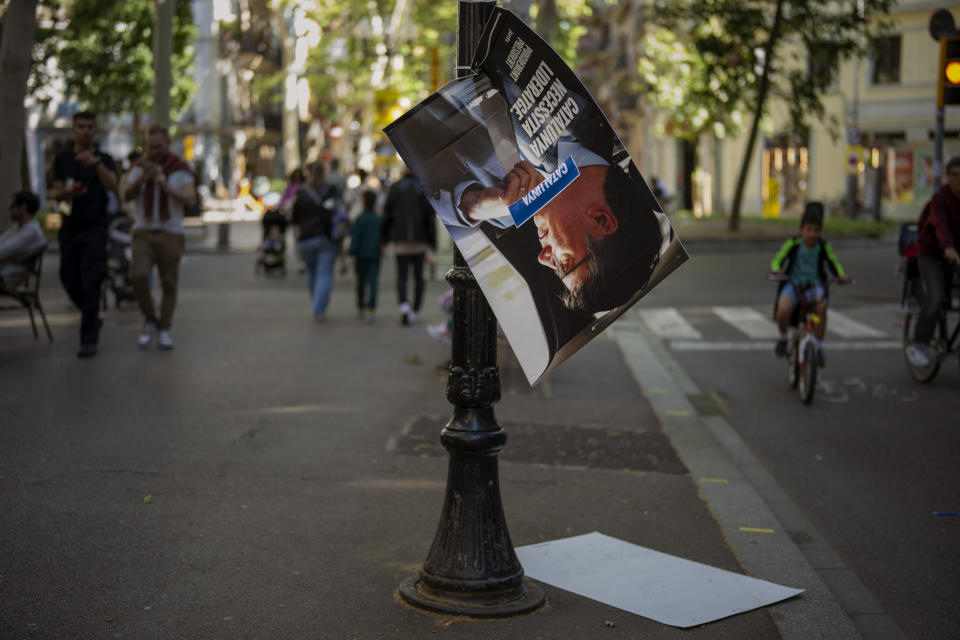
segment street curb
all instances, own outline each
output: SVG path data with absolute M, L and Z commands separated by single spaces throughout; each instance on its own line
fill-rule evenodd
M 756 251 L 766 251 L 775 252 L 791 234 L 787 233 L 778 237 L 765 236 L 721 237 L 711 237 L 694 235 L 684 236 L 681 231 L 677 233 L 685 247 L 693 253 L 700 252 L 715 253 L 719 252 Z M 877 237 L 865 235 L 846 235 L 834 236 L 824 235 L 834 249 L 889 247 L 894 248 L 897 242 L 897 238 L 893 236 L 887 236 Z
M 767 607 L 784 640 L 839 640 L 903 638 L 902 634 L 852 572 L 840 560 L 722 416 L 701 417 L 688 397 L 701 393 L 666 350 L 641 324 L 623 320 L 616 329 L 608 329 L 609 336 L 617 342 L 626 362 L 695 482 L 739 561 L 750 576 L 805 590 L 801 596 Z M 851 616 L 841 597 L 849 604 L 864 603 L 862 620 Z M 832 591 L 823 578 L 825 572 L 836 572 Z M 805 551 L 790 536 L 803 536 Z M 811 564 L 810 557 L 819 553 L 822 560 Z

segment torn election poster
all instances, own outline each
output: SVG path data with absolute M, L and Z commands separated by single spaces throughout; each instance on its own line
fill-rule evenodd
M 472 63 L 474 74 L 450 82 L 384 129 L 396 149 L 423 187 L 424 192 L 461 251 L 498 320 L 530 384 L 535 384 L 599 333 L 688 258 L 658 202 L 598 106 L 561 57 L 511 12 L 497 7 L 486 26 Z

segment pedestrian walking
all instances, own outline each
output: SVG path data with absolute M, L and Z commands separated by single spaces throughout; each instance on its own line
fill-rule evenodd
M 358 314 L 369 321 L 374 319 L 377 298 L 378 280 L 382 250 L 380 241 L 381 219 L 375 210 L 377 195 L 374 191 L 367 189 L 361 195 L 363 210 L 354 223 L 351 232 L 351 242 L 349 252 L 355 262 Z
M 341 194 L 334 186 L 324 184 L 324 168 L 319 161 L 310 166 L 308 184 L 298 191 L 293 208 L 292 221 L 298 230 L 297 249 L 306 266 L 314 319 L 319 322 L 324 320 L 332 288 L 333 272 L 339 246 L 333 241 L 333 230 L 347 215 L 340 202 Z
M 298 192 L 304 186 L 306 179 L 302 169 L 296 168 L 289 174 L 287 184 L 281 196 L 278 207 L 285 217 L 289 219 L 292 212 L 292 208 Z
M 408 169 L 400 180 L 391 185 L 384 208 L 384 215 L 381 231 L 381 244 L 392 242 L 397 264 L 397 290 L 401 324 L 408 325 L 418 321 L 425 287 L 423 271 L 425 261 L 432 258 L 436 243 L 435 215 L 419 183 Z M 414 280 L 413 305 L 408 301 L 407 280 L 411 272 Z
M 185 210 L 194 207 L 196 200 L 196 178 L 187 162 L 169 151 L 170 139 L 166 127 L 152 124 L 147 130 L 147 154 L 135 163 L 128 176 L 123 191 L 124 201 L 134 201 L 134 228 L 132 242 L 131 278 L 135 296 L 144 318 L 144 325 L 138 340 L 139 347 L 147 347 L 156 337 L 158 348 L 166 350 L 174 349 L 174 344 L 170 331 L 176 304 L 180 263 L 185 245 L 185 238 L 183 221 Z M 155 265 L 158 273 L 162 295 L 158 317 L 150 287 L 150 275 Z
M 55 199 L 68 204 L 64 209 L 65 216 L 58 233 L 61 260 L 59 273 L 61 282 L 72 302 L 82 311 L 78 357 L 87 358 L 95 356 L 102 322 L 99 316 L 102 281 L 106 272 L 107 217 L 108 191 L 117 188 L 116 166 L 112 158 L 107 154 L 95 149 L 96 117 L 90 110 L 74 113 L 72 129 L 74 144 L 55 155 L 53 166 L 53 194 Z
M 297 193 L 301 190 L 306 183 L 306 176 L 304 170 L 298 167 L 292 171 L 288 176 L 288 182 L 282 194 L 278 207 L 288 223 L 292 218 L 292 212 Z M 295 241 L 287 242 L 287 231 L 284 234 L 284 244 L 288 247 L 287 256 L 292 260 L 296 260 L 298 273 L 305 273 L 305 267 L 300 257 L 295 254 Z M 293 234 L 293 228 L 291 224 L 289 233 L 292 240 L 296 240 Z
M 339 158 L 334 157 L 330 161 L 329 171 L 325 173 L 324 183 L 337 189 L 341 196 L 345 193 L 347 186 L 347 179 L 340 171 L 341 164 Z
M 334 188 L 340 195 L 343 205 L 347 210 L 348 215 L 346 219 L 341 221 L 333 230 L 333 239 L 337 247 L 339 271 L 342 275 L 348 272 L 348 266 L 347 251 L 345 245 L 345 241 L 349 236 L 351 220 L 349 216 L 348 191 L 348 180 L 340 171 L 340 160 L 336 158 L 331 158 L 329 169 L 325 174 L 324 185 Z

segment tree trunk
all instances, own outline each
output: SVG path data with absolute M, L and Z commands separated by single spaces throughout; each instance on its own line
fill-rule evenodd
M 696 138 L 694 141 L 684 140 L 681 141 L 682 156 L 682 173 L 683 179 L 681 196 L 682 208 L 688 210 L 693 211 L 694 207 L 694 172 L 697 166 L 697 162 L 696 153 L 698 144 Z
M 37 0 L 11 0 L 4 15 L 3 33 L 0 42 L 0 88 L 0 121 L 5 124 L 0 130 L 0 202 L 4 203 L 0 217 L 0 231 L 5 230 L 11 223 L 6 205 L 6 198 L 16 190 L 20 182 L 20 175 L 26 117 L 24 102 L 32 47 L 36 26 L 36 14 Z
M 299 142 L 299 109 L 300 109 L 298 92 L 299 70 L 296 59 L 296 34 L 289 29 L 285 13 L 285 5 L 279 2 L 274 4 L 275 10 L 275 17 L 280 27 L 280 37 L 282 45 L 282 61 L 285 73 L 284 98 L 282 124 L 283 153 L 284 175 L 288 175 L 292 170 L 301 166 L 301 154 Z
M 171 63 L 173 44 L 173 24 L 175 12 L 175 0 L 157 0 L 153 38 L 153 52 L 154 86 L 152 119 L 154 124 L 169 126 L 170 122 L 172 78 Z
M 134 149 L 143 149 L 144 145 L 144 142 L 141 129 L 141 116 L 139 112 L 135 111 L 132 114 L 133 140 L 133 145 Z
M 713 162 L 714 166 L 713 171 L 712 208 L 712 215 L 720 216 L 724 215 L 724 204 L 722 195 L 723 181 L 724 177 L 723 168 L 722 139 L 714 136 L 712 141 L 713 153 Z
M 516 14 L 517 14 L 519 18 L 529 25 L 531 21 L 530 8 L 533 0 L 511 0 L 508 8 Z
M 540 0 L 538 10 L 538 14 L 536 20 L 536 32 L 552 47 L 555 43 L 558 16 L 556 0 Z
M 770 85 L 770 75 L 776 42 L 779 37 L 779 32 L 783 9 L 785 0 L 778 0 L 774 19 L 767 42 L 764 47 L 764 59 L 753 118 L 743 160 L 738 178 L 728 226 L 731 231 L 737 231 L 739 227 L 742 199 L 748 173 L 751 165 L 753 149 L 756 141 L 760 120 L 762 116 Z
M 20 171 L 21 189 L 24 190 L 31 190 L 32 187 L 30 179 L 30 170 L 26 145 L 26 136 L 22 135 Z

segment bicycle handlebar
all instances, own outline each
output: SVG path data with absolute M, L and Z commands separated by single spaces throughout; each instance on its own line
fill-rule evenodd
M 796 287 L 796 285 L 789 276 L 781 273 L 768 272 L 767 276 L 768 280 L 775 281 L 792 282 Z M 833 276 L 827 277 L 827 284 L 841 284 L 839 285 L 855 284 L 856 281 L 852 279 L 848 281 L 841 280 L 839 277 Z M 958 268 L 958 272 L 960 272 L 960 268 Z

